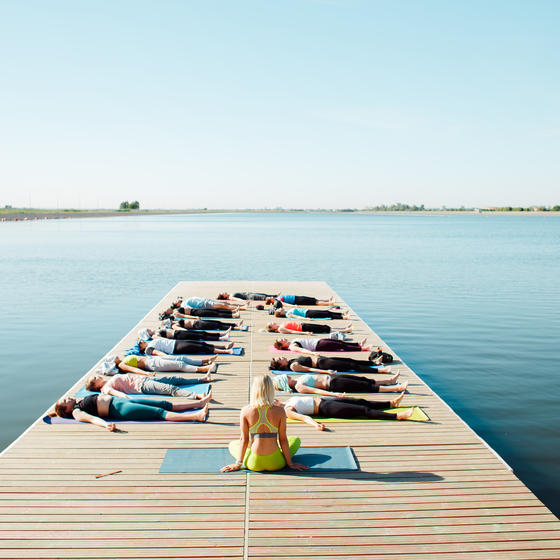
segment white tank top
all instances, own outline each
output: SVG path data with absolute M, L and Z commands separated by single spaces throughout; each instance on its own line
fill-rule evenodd
M 305 338 L 296 338 L 292 340 L 292 343 L 296 343 L 304 349 L 306 349 L 310 351 L 315 351 L 317 344 L 320 339 L 316 338 L 313 338 L 307 337 Z
M 285 406 L 290 406 L 294 408 L 298 413 L 302 414 L 309 415 L 313 414 L 314 410 L 314 397 L 308 396 L 300 397 L 302 396 L 296 396 L 290 398 L 285 404 Z

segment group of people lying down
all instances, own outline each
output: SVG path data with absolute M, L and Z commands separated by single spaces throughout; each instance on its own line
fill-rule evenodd
M 229 444 L 229 450 L 237 461 L 221 469 L 225 473 L 245 467 L 254 470 L 277 470 L 286 466 L 299 470 L 306 468 L 291 459 L 301 444 L 299 438 L 288 438 L 286 434 L 286 419 L 298 420 L 322 431 L 326 426 L 314 417 L 360 419 L 406 420 L 412 415 L 412 408 L 390 412 L 401 404 L 408 383 L 398 383 L 399 372 L 391 375 L 391 366 L 383 366 L 388 355 L 369 347 L 366 340 L 351 343 L 342 338 L 353 330 L 351 323 L 339 328 L 321 324 L 290 321 L 284 324 L 268 323 L 266 331 L 274 333 L 329 334 L 329 338 L 302 337 L 291 340 L 281 338 L 274 342 L 275 350 L 307 354 L 291 359 L 284 357 L 272 358 L 269 368 L 274 375 L 256 376 L 252 382 L 250 403 L 242 409 L 240 418 L 241 438 Z M 160 316 L 162 323 L 159 329 L 144 329 L 139 332 L 136 346 L 129 354 L 110 357 L 103 363 L 101 371 L 88 378 L 85 389 L 95 393 L 82 398 L 66 397 L 56 402 L 55 415 L 94 424 L 112 431 L 116 429 L 115 421 L 205 421 L 212 393 L 200 395 L 189 390 L 189 385 L 211 382 L 217 354 L 230 353 L 232 345 L 228 340 L 229 332 L 243 328 L 242 321 L 234 322 L 213 319 L 197 319 L 190 311 L 208 311 L 207 317 L 216 317 L 217 312 L 228 313 L 230 319 L 247 307 L 241 302 L 264 301 L 270 306 L 279 301 L 287 305 L 333 305 L 333 301 L 301 296 L 277 295 L 250 292 L 234 293 L 235 300 L 228 294 L 219 294 L 216 300 L 197 298 L 178 300 Z M 375 393 L 397 392 L 401 394 L 389 401 L 374 401 L 346 396 L 346 393 Z M 368 359 L 321 356 L 318 352 L 346 352 L 369 351 Z M 145 399 L 141 395 L 161 395 L 189 398 L 190 402 Z M 157 372 L 198 373 L 205 375 L 193 378 L 176 375 L 157 376 Z M 379 380 L 347 372 L 390 374 L 388 378 Z M 291 397 L 282 402 L 276 398 L 275 391 L 304 394 Z M 196 354 L 210 356 L 202 358 L 190 357 Z
M 330 334 L 330 338 L 313 338 L 277 339 L 273 344 L 274 350 L 308 354 L 292 359 L 281 357 L 272 359 L 269 366 L 273 374 L 255 377 L 251 386 L 250 402 L 240 413 L 241 439 L 230 442 L 228 449 L 237 462 L 222 467 L 222 473 L 246 468 L 257 471 L 275 471 L 287 466 L 297 471 L 308 468 L 292 459 L 302 443 L 298 437 L 286 437 L 286 419 L 301 421 L 323 432 L 326 428 L 319 418 L 406 420 L 412 416 L 413 408 L 391 412 L 390 408 L 400 408 L 408 383 L 398 383 L 399 372 L 384 380 L 376 380 L 345 372 L 380 373 L 390 374 L 392 369 L 381 365 L 392 361 L 392 356 L 369 346 L 366 340 L 351 342 L 344 340 L 344 334 L 352 331 L 351 323 L 339 328 L 311 323 L 289 321 L 282 324 L 273 322 L 267 324 L 266 332 L 288 334 Z M 294 307 L 286 310 L 285 305 L 334 305 L 333 300 L 320 300 L 303 296 L 282 296 L 266 294 L 243 294 L 243 299 L 252 299 L 265 302 L 276 317 L 348 319 L 348 312 L 315 310 Z M 346 392 L 399 392 L 394 399 L 386 401 L 374 401 L 346 396 Z M 322 356 L 317 352 L 358 352 L 369 351 L 368 360 Z M 294 396 L 283 402 L 276 398 L 275 391 L 307 394 L 303 396 Z M 221 298 L 231 301 L 228 294 L 219 294 Z M 304 375 L 294 376 L 281 371 L 289 371 Z
M 182 300 L 175 301 L 169 309 L 164 311 L 162 326 L 156 330 L 146 328 L 139 331 L 136 345 L 124 355 L 111 356 L 104 361 L 98 372 L 87 379 L 85 389 L 93 393 L 82 398 L 64 397 L 56 403 L 53 415 L 91 423 L 112 431 L 116 429 L 115 421 L 205 421 L 212 394 L 198 394 L 189 390 L 190 385 L 211 382 L 217 354 L 232 354 L 233 342 L 227 342 L 231 330 L 241 330 L 243 321 L 225 322 L 221 320 L 199 319 L 195 317 L 236 317 L 245 306 L 203 298 L 192 297 L 185 300 L 184 308 Z M 175 403 L 170 401 L 139 398 L 135 395 L 161 395 L 190 398 L 192 402 Z M 200 373 L 205 375 L 193 378 L 186 378 L 179 375 L 167 376 L 156 376 L 157 372 Z M 196 313 L 188 314 L 184 313 L 187 309 Z M 211 356 L 198 358 L 192 357 L 197 355 Z M 207 341 L 219 342 L 224 344 L 213 344 Z

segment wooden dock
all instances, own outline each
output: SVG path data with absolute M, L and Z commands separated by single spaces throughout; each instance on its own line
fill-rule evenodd
M 405 364 L 393 365 L 401 370 L 401 379 L 410 381 L 403 405 L 419 405 L 429 414 L 431 422 L 370 422 L 333 424 L 333 432 L 319 432 L 304 424 L 288 424 L 288 434 L 301 436 L 303 447 L 351 445 L 361 469 L 356 473 L 272 474 L 158 474 L 167 448 L 224 447 L 239 435 L 239 409 L 247 403 L 251 376 L 266 373 L 274 335 L 259 332 L 269 319 L 268 314 L 251 309 L 242 313 L 248 332 L 233 331 L 231 338 L 246 350 L 243 356 L 220 356 L 209 420 L 203 424 L 125 424 L 126 433 L 112 433 L 89 424 L 45 424 L 40 418 L 0 456 L 0 558 L 150 559 L 193 558 L 346 560 L 350 558 L 385 560 L 424 559 L 515 560 L 560 558 L 560 522 L 522 483 L 500 458 Z M 178 295 L 215 297 L 219 291 L 265 291 L 329 297 L 335 293 L 323 282 L 181 282 L 107 354 L 114 354 L 133 345 L 138 328 L 158 326 L 157 314 Z M 367 335 L 371 342 L 388 347 L 351 311 L 355 341 Z M 123 472 L 97 479 L 95 475 L 119 470 Z M 373 394 L 367 398 L 386 400 L 387 395 Z M 68 394 L 84 384 L 81 378 Z

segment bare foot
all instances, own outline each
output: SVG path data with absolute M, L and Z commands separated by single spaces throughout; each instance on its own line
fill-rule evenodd
M 348 320 L 349 319 L 349 315 L 350 314 L 346 313 L 342 315 L 342 319 L 344 320 Z
M 382 393 L 395 392 L 401 392 L 405 391 L 408 385 L 408 382 L 406 382 L 399 384 L 387 385 L 383 384 L 378 387 L 378 392 Z
M 378 368 L 377 371 L 379 373 L 391 373 L 391 366 L 385 366 L 387 367 Z
M 232 314 L 232 318 L 233 317 L 237 318 L 240 317 L 240 313 L 238 312 L 233 312 Z
M 409 408 L 404 411 L 401 411 L 396 414 L 398 420 L 405 420 L 409 419 L 412 415 L 414 410 L 413 408 Z
M 202 359 L 202 361 L 203 365 L 212 364 L 217 358 L 217 356 L 211 356 L 213 357 Z
M 400 370 L 397 370 L 394 376 L 387 380 L 386 384 L 389 385 L 395 385 L 398 378 L 400 375 Z
M 406 390 L 408 386 L 408 381 L 407 381 L 400 384 L 396 385 L 393 386 L 393 390 L 396 392 L 401 392 L 402 390 L 403 394 Z
M 238 325 L 234 328 L 240 329 L 243 325 L 244 321 L 242 320 L 241 320 L 236 324 Z
M 189 420 L 196 421 L 205 421 L 209 408 L 207 403 L 206 406 L 198 411 L 199 412 L 192 413 L 188 415 L 189 419 Z
M 233 348 L 234 343 L 232 342 L 234 341 L 230 341 L 229 343 L 224 346 L 224 349 L 228 349 Z
M 404 392 L 402 392 L 399 396 L 392 400 L 390 403 L 391 408 L 395 408 L 399 407 L 401 402 L 404 397 Z
M 207 383 L 212 381 L 212 377 L 210 372 L 201 378 L 200 379 L 201 382 L 203 383 Z
M 351 333 L 353 329 L 352 324 L 353 323 L 349 323 L 345 328 L 341 329 L 340 328 L 340 332 L 345 333 Z
M 207 394 L 203 395 L 199 395 L 196 397 L 200 397 L 198 402 L 197 404 L 202 407 L 207 405 L 207 403 L 209 403 L 212 398 L 212 391 L 211 391 Z

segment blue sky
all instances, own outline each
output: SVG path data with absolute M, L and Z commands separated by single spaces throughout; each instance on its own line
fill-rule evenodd
M 560 204 L 560 74 L 560 1 L 318 1 L 172 1 L 0 0 L 0 204 L 46 207 L 116 207 L 121 200 L 138 199 L 144 208 L 353 207 L 399 202 L 431 206 Z

